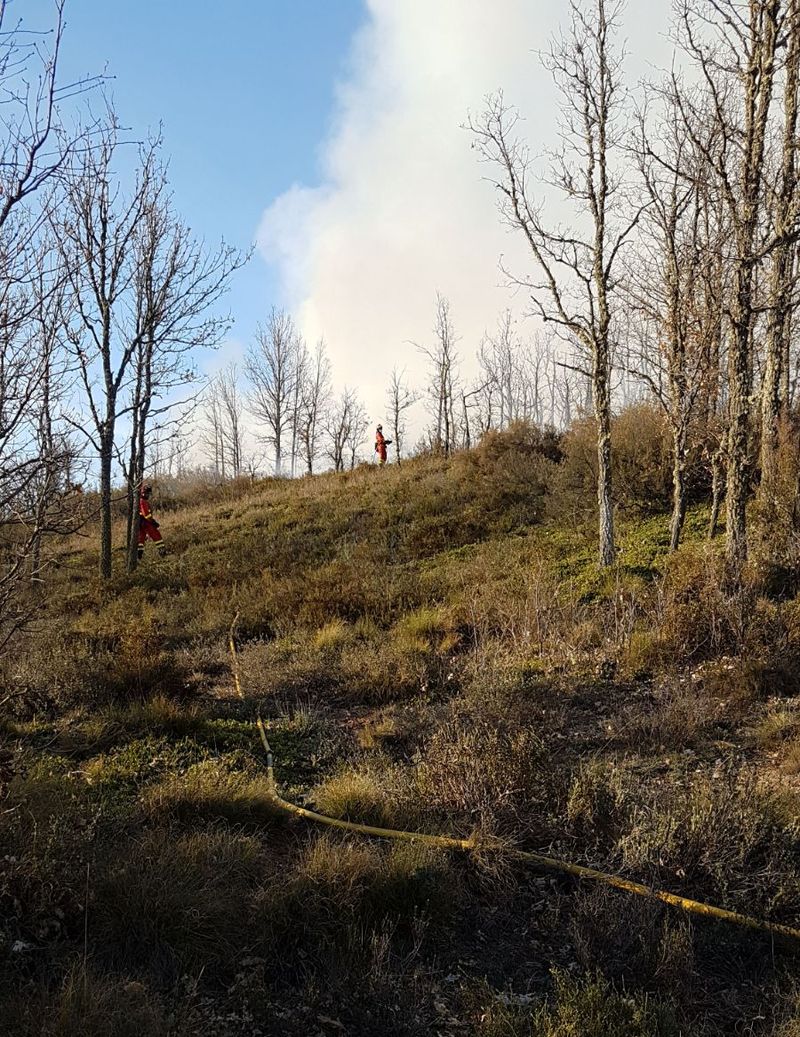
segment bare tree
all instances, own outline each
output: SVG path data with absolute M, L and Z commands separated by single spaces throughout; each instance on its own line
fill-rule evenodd
M 300 393 L 298 426 L 303 455 L 307 474 L 313 474 L 313 466 L 319 451 L 319 435 L 322 421 L 328 406 L 331 389 L 331 379 L 330 364 L 326 351 L 324 341 L 320 340 L 317 344 L 314 354 L 310 356 L 304 366 Z
M 217 477 L 224 480 L 230 476 L 237 479 L 245 469 L 245 455 L 243 419 L 245 406 L 240 386 L 238 367 L 232 362 L 216 375 L 204 391 L 201 407 L 201 431 L 203 444 L 208 451 Z
M 433 346 L 416 346 L 428 360 L 430 368 L 430 378 L 427 390 L 428 402 L 433 422 L 431 437 L 434 449 L 448 457 L 455 444 L 456 421 L 455 416 L 455 397 L 458 385 L 458 373 L 459 359 L 457 349 L 457 340 L 450 312 L 449 300 L 437 292 L 436 307 L 436 320 L 434 328 L 435 342 Z
M 395 366 L 392 371 L 390 383 L 387 393 L 387 404 L 391 419 L 397 465 L 401 465 L 401 456 L 405 433 L 405 412 L 418 401 L 419 395 L 407 385 L 405 368 L 401 371 Z
M 282 475 L 283 456 L 291 431 L 295 413 L 295 399 L 298 377 L 298 338 L 292 318 L 284 312 L 273 308 L 265 325 L 258 325 L 255 343 L 248 352 L 245 367 L 251 388 L 250 401 L 251 410 L 264 427 L 261 437 L 274 451 L 274 470 L 276 475 Z
M 711 219 L 707 162 L 693 145 L 680 114 L 674 78 L 660 92 L 664 112 L 650 132 L 648 112 L 641 113 L 637 153 L 646 205 L 641 228 L 640 247 L 630 261 L 627 280 L 632 313 L 641 316 L 639 349 L 628 352 L 628 367 L 645 383 L 663 408 L 671 430 L 673 463 L 673 507 L 670 528 L 670 550 L 677 550 L 687 507 L 687 470 L 690 430 L 710 372 L 716 378 L 712 363 L 722 312 L 716 277 L 722 228 Z M 657 150 L 651 141 L 651 135 L 660 143 Z
M 327 442 L 327 453 L 336 471 L 343 471 L 349 459 L 350 468 L 354 467 L 358 449 L 362 443 L 368 426 L 366 412 L 362 404 L 353 390 L 346 388 L 331 406 L 325 417 L 325 431 Z
M 358 457 L 358 452 L 364 442 L 369 424 L 366 408 L 357 396 L 353 395 L 345 444 L 349 456 L 350 468 L 354 470 Z
M 74 134 L 66 130 L 60 113 L 63 102 L 70 96 L 89 90 L 99 81 L 94 77 L 66 85 L 59 83 L 59 65 L 64 26 L 64 0 L 53 4 L 54 22 L 52 32 L 33 33 L 19 23 L 9 25 L 8 4 L 0 2 L 0 179 L 0 460 L 0 651 L 35 612 L 40 602 L 27 592 L 42 579 L 47 561 L 43 553 L 44 538 L 73 530 L 82 520 L 82 510 L 74 501 L 75 449 L 57 414 L 68 378 L 56 314 L 60 311 L 60 278 L 52 270 L 52 257 L 45 233 L 52 206 L 52 187 L 77 146 L 89 136 L 83 129 Z
M 223 480 L 226 478 L 226 472 L 227 452 L 223 427 L 224 415 L 219 378 L 215 378 L 208 386 L 204 394 L 201 409 L 200 427 L 203 445 L 207 451 L 216 477 Z
M 46 540 L 78 529 L 87 516 L 74 486 L 78 471 L 76 450 L 60 415 L 69 386 L 70 372 L 60 332 L 62 304 L 61 284 L 51 268 L 52 256 L 41 241 L 42 251 L 32 262 L 25 281 L 18 284 L 12 279 L 0 279 L 0 432 L 0 653 L 15 633 L 31 619 L 41 602 L 34 590 L 42 584 L 49 560 L 44 551 Z
M 169 427 L 173 435 L 178 435 L 186 417 L 186 399 L 171 397 L 174 390 L 195 380 L 194 360 L 198 351 L 215 347 L 230 325 L 230 318 L 214 313 L 214 306 L 227 290 L 231 275 L 245 260 L 236 250 L 222 244 L 213 254 L 192 237 L 190 230 L 173 211 L 164 168 L 158 163 L 157 144 L 143 153 L 144 163 L 153 165 L 141 173 L 146 186 L 144 218 L 138 223 L 133 234 L 132 320 L 126 336 L 135 343 L 132 358 L 133 377 L 130 398 L 130 431 L 125 469 L 128 501 L 128 570 L 136 568 L 139 517 L 138 493 L 146 471 L 146 446 L 149 433 Z M 232 446 L 232 462 L 235 476 L 241 470 L 240 435 L 236 390 L 222 378 L 220 395 L 227 431 L 233 424 L 236 439 Z M 181 418 L 174 422 L 176 409 Z
M 244 431 L 242 422 L 244 411 L 244 402 L 240 391 L 238 369 L 236 363 L 231 363 L 219 373 L 217 382 L 222 419 L 221 428 L 223 449 L 230 460 L 230 468 L 233 478 L 239 478 L 244 470 Z
M 545 63 L 561 90 L 563 148 L 554 158 L 552 175 L 555 183 L 575 208 L 577 228 L 547 227 L 529 188 L 530 150 L 516 135 L 518 116 L 505 104 L 502 94 L 491 97 L 481 120 L 470 124 L 480 157 L 501 169 L 497 185 L 503 218 L 523 234 L 542 278 L 535 280 L 515 276 L 511 279 L 530 290 L 535 313 L 568 341 L 577 343 L 587 358 L 597 427 L 599 550 L 601 566 L 611 565 L 616 557 L 612 500 L 611 436 L 611 376 L 614 308 L 619 287 L 617 268 L 621 249 L 634 230 L 640 213 L 629 209 L 615 160 L 623 145 L 621 59 L 612 46 L 623 4 L 599 0 L 583 5 L 571 0 L 572 23 L 568 35 L 555 42 Z M 589 233 L 580 231 L 588 223 Z
M 747 556 L 746 504 L 750 483 L 749 458 L 754 323 L 757 313 L 755 292 L 757 269 L 764 252 L 763 228 L 765 155 L 775 84 L 776 58 L 781 22 L 781 0 L 751 0 L 745 8 L 735 0 L 683 0 L 679 4 L 679 43 L 699 74 L 700 89 L 678 92 L 682 115 L 691 139 L 713 173 L 713 183 L 725 207 L 731 229 L 729 269 L 732 287 L 727 316 L 731 329 L 728 353 L 728 419 L 725 443 L 727 470 L 726 503 L 726 554 L 731 574 L 737 576 Z M 700 130 L 710 124 L 714 132 L 710 136 Z
M 295 478 L 298 458 L 301 448 L 301 431 L 303 390 L 309 368 L 312 360 L 305 340 L 298 334 L 296 344 L 294 367 L 293 389 L 290 404 L 291 408 L 290 429 L 290 477 Z
M 478 352 L 479 384 L 472 392 L 477 395 L 482 412 L 481 425 L 487 427 L 506 428 L 511 422 L 520 420 L 540 425 L 544 424 L 544 391 L 551 351 L 550 342 L 538 334 L 528 341 L 523 341 L 516 330 L 514 319 L 510 311 L 506 310 L 499 318 L 496 333 L 485 335 Z
M 479 349 L 479 362 L 485 382 L 490 386 L 497 400 L 497 427 L 503 428 L 520 416 L 520 392 L 519 379 L 522 356 L 522 346 L 515 331 L 513 318 L 509 309 L 499 317 L 496 335 L 486 335 Z
M 69 329 L 70 343 L 79 369 L 88 421 L 82 418 L 74 423 L 85 434 L 97 453 L 99 470 L 101 535 L 100 552 L 100 574 L 108 579 L 112 572 L 112 478 L 117 422 L 133 406 L 123 402 L 134 356 L 143 345 L 142 332 L 130 334 L 131 293 L 135 277 L 136 242 L 147 217 L 150 182 L 154 172 L 154 148 L 145 150 L 130 193 L 125 197 L 114 176 L 114 161 L 119 144 L 116 129 L 112 126 L 93 147 L 74 157 L 68 172 L 63 204 L 53 218 L 54 232 L 59 243 L 62 265 L 70 287 L 73 318 Z

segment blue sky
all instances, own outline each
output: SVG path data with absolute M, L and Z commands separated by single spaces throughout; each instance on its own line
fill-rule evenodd
M 319 177 L 320 150 L 334 115 L 336 84 L 345 73 L 353 35 L 365 17 L 362 0 L 228 0 L 225 4 L 197 0 L 68 0 L 62 60 L 63 80 L 105 70 L 115 78 L 107 85 L 122 123 L 141 135 L 162 123 L 177 207 L 197 235 L 215 243 L 220 237 L 244 249 L 254 243 L 263 209 L 295 182 L 314 184 Z M 236 278 L 227 301 L 236 320 L 232 336 L 246 342 L 256 322 L 279 300 L 275 269 L 257 253 Z M 8 14 L 33 29 L 52 25 L 53 0 L 13 0 Z

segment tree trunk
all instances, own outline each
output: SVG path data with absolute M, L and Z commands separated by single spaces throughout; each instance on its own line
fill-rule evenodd
M 788 372 L 784 373 L 784 359 L 788 360 L 788 329 L 792 308 L 791 298 L 794 276 L 794 259 L 796 244 L 783 239 L 773 253 L 770 289 L 770 305 L 765 366 L 762 388 L 762 423 L 761 456 L 762 484 L 769 494 L 774 475 L 774 460 L 778 442 L 778 424 L 788 405 Z M 787 49 L 784 91 L 784 113 L 780 189 L 773 212 L 776 235 L 785 235 L 792 229 L 786 223 L 791 219 L 797 192 L 796 138 L 798 115 L 798 87 L 800 83 L 800 0 L 789 0 L 786 15 Z
M 113 454 L 113 429 L 110 434 L 105 432 L 100 443 L 100 520 L 101 524 L 100 539 L 100 560 L 99 571 L 102 578 L 109 579 L 112 575 L 112 526 L 111 503 L 111 477 Z
M 610 395 L 607 375 L 598 362 L 595 369 L 594 386 L 594 400 L 597 425 L 597 445 L 598 467 L 597 490 L 599 513 L 599 557 L 601 567 L 612 566 L 616 560 L 613 513 L 612 490 L 612 463 Z
M 748 428 L 750 384 L 750 319 L 739 321 L 735 329 L 732 354 L 729 360 L 729 425 L 727 438 L 726 533 L 726 559 L 731 576 L 737 577 L 747 557 L 746 503 L 749 486 Z M 746 277 L 741 290 L 747 293 L 747 315 L 751 312 L 749 302 L 750 279 Z
M 678 548 L 686 511 L 686 429 L 679 426 L 673 432 L 673 507 L 670 526 L 670 552 L 675 552 Z
M 712 469 L 712 504 L 708 530 L 708 539 L 713 539 L 716 535 L 721 507 L 721 503 L 724 485 L 721 457 L 721 448 L 716 451 L 712 457 L 711 465 Z
M 393 429 L 394 429 L 394 441 L 396 457 L 396 463 L 401 466 L 401 451 L 400 428 L 400 423 L 399 406 L 395 406 Z

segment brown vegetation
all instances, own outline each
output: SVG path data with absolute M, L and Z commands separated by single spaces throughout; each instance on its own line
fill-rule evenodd
M 705 505 L 688 509 L 682 550 L 669 555 L 668 493 L 659 512 L 640 503 L 669 467 L 669 456 L 655 449 L 637 474 L 618 449 L 621 555 L 610 572 L 595 563 L 591 527 L 582 523 L 581 428 L 561 441 L 518 426 L 450 459 L 419 458 L 375 476 L 369 470 L 214 490 L 182 488 L 161 508 L 175 552 L 103 584 L 81 544 L 64 550 L 42 621 L 2 669 L 1 958 L 0 993 L 15 1034 L 167 1034 L 337 1031 L 423 1035 L 456 1025 L 484 1034 L 722 1034 L 759 1012 L 753 1033 L 790 1032 L 795 959 L 765 938 L 529 870 L 495 849 L 469 858 L 321 832 L 275 815 L 253 721 L 258 708 L 267 722 L 282 793 L 334 816 L 408 829 L 490 837 L 610 870 L 731 908 L 793 924 L 800 908 L 797 825 L 799 614 L 790 590 L 773 588 L 774 559 L 754 560 L 741 587 L 726 592 L 718 545 L 707 542 Z M 244 703 L 234 695 L 226 654 L 227 629 L 236 610 Z M 647 441 L 656 419 L 640 408 L 619 421 L 619 441 Z

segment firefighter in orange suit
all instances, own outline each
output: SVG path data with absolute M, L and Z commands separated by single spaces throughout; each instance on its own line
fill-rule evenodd
M 382 425 L 378 424 L 376 431 L 375 446 L 375 451 L 378 455 L 380 467 L 385 465 L 387 460 L 387 448 L 393 441 L 384 437 L 382 429 Z
M 165 547 L 158 523 L 153 516 L 150 504 L 150 498 L 153 488 L 147 484 L 142 484 L 139 502 L 139 524 L 137 554 L 139 561 L 143 558 L 145 543 L 148 538 L 156 544 L 161 558 L 165 553 Z

